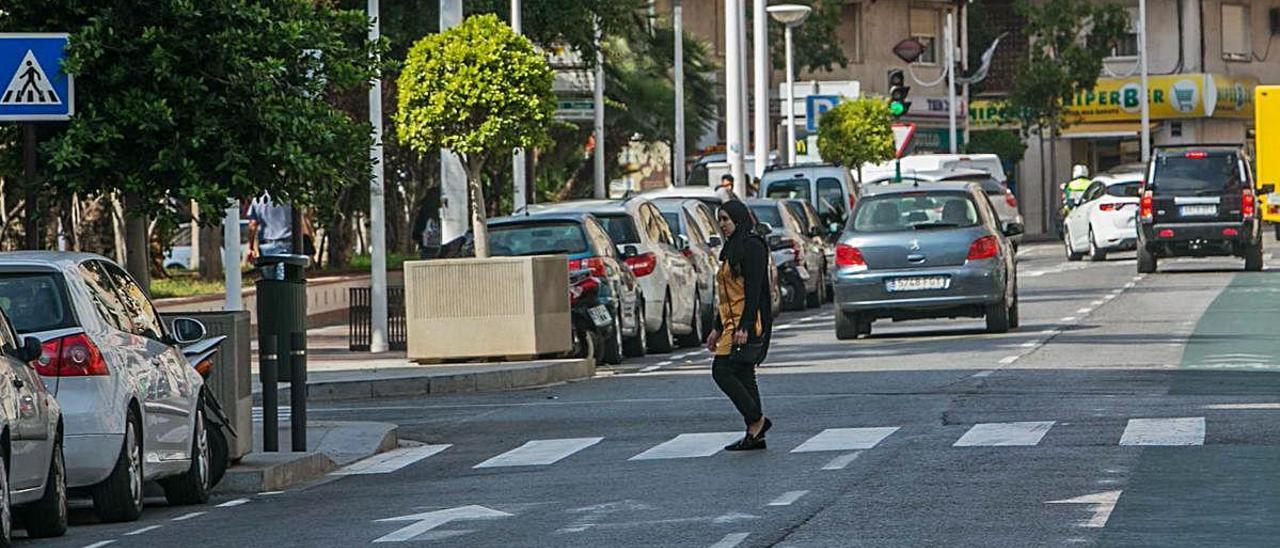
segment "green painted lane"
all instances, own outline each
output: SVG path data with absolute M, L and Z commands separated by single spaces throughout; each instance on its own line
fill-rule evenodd
M 1202 316 L 1185 348 L 1179 368 L 1244 371 L 1280 371 L 1280 275 L 1264 272 L 1260 273 L 1243 273 L 1236 276 L 1212 303 Z

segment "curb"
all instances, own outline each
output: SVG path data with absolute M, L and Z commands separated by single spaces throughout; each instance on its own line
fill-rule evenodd
M 279 491 L 320 479 L 341 467 L 366 458 L 395 449 L 399 445 L 398 425 L 372 422 L 354 423 L 343 423 L 348 438 L 355 438 L 354 444 L 349 440 L 346 447 L 331 447 L 328 451 L 287 452 L 288 435 L 286 430 L 281 438 L 282 451 L 272 453 L 256 452 L 248 454 L 227 470 L 222 480 L 215 488 L 215 493 L 258 493 L 266 491 Z M 338 424 L 319 421 L 309 423 L 313 429 Z M 318 446 L 325 446 L 322 439 Z M 351 435 L 358 428 L 360 432 Z
M 308 402 L 329 402 L 334 401 L 490 392 L 497 392 L 543 386 L 590 378 L 595 375 L 596 365 L 592 359 L 542 361 L 530 364 L 496 365 L 489 370 L 452 373 L 438 369 L 413 375 L 366 379 L 308 381 Z M 279 402 L 290 402 L 288 385 L 281 385 Z M 255 392 L 254 405 L 261 406 L 261 392 Z

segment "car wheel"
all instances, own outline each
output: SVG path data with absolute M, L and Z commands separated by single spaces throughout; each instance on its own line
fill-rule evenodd
M 1092 262 L 1101 262 L 1106 260 L 1107 256 L 1107 251 L 1098 247 L 1092 229 L 1089 230 L 1089 257 Z
M 223 477 L 230 462 L 230 446 L 222 426 L 206 418 L 205 423 L 210 449 L 210 490 L 218 485 Z
M 787 298 L 783 304 L 783 310 L 788 311 L 804 311 L 806 302 L 806 289 L 803 282 L 797 276 L 789 285 Z
M 1071 236 L 1069 231 L 1064 230 L 1063 235 L 1065 254 L 1068 261 L 1080 261 L 1083 256 L 1082 254 L 1075 252 L 1071 244 Z
M 855 340 L 861 333 L 860 327 L 862 322 L 857 313 L 846 313 L 837 311 L 835 315 L 835 326 L 836 336 L 838 340 Z
M 1245 270 L 1251 272 L 1258 272 L 1262 270 L 1264 265 L 1263 248 L 1260 241 L 1258 244 L 1247 245 L 1245 255 Z
M 1158 267 L 1157 259 L 1153 253 L 1140 243 L 1137 252 L 1137 271 L 1144 274 L 1156 272 Z
M 202 402 L 197 402 L 197 415 L 194 422 L 195 428 L 192 443 L 191 465 L 187 471 L 180 475 L 162 480 L 160 483 L 163 488 L 166 499 L 172 505 L 182 505 L 203 504 L 209 500 L 210 484 L 210 449 Z
M 572 348 L 568 354 L 569 358 L 580 359 L 595 358 L 597 350 L 591 329 L 584 322 L 580 320 L 573 325 L 572 334 Z
M 1274 231 L 1274 233 L 1276 240 L 1280 241 L 1280 223 L 1278 223 L 1273 225 Z
M 986 306 L 986 329 L 988 333 L 1004 333 L 1009 331 L 1010 327 L 1010 308 L 1006 301 L 1003 297 L 999 302 Z
M 675 344 L 672 333 L 671 326 L 672 307 L 669 299 L 664 300 L 662 322 L 658 330 L 653 334 L 653 338 L 649 340 L 649 350 L 654 353 L 669 353 L 675 348 Z
M 815 284 L 815 288 L 814 292 L 806 295 L 806 308 L 815 308 L 821 306 L 824 300 L 823 293 L 825 285 L 825 274 L 820 272 L 818 279 Z
M 624 343 L 622 333 L 622 322 L 620 314 L 615 313 L 613 321 L 612 334 L 604 344 L 601 357 L 603 362 L 610 365 L 617 365 L 621 363 L 623 359 L 623 349 Z
M 30 506 L 17 510 L 18 518 L 31 538 L 48 538 L 64 536 L 68 527 L 67 494 L 65 464 L 61 437 L 59 436 L 54 443 L 50 460 L 50 465 L 44 493 L 41 499 Z
M 691 322 L 692 329 L 688 334 L 679 337 L 679 344 L 683 347 L 696 347 L 706 340 L 703 336 L 703 329 L 702 306 L 700 295 L 695 294 L 693 314 Z
M 1008 315 L 1010 328 L 1018 328 L 1020 325 L 1020 320 L 1019 301 L 1016 278 L 1014 284 L 1014 296 L 1011 306 L 1010 304 Z
M 636 358 L 645 356 L 647 349 L 647 331 L 645 313 L 645 306 L 643 301 L 638 301 L 637 308 L 635 312 L 637 325 L 635 335 L 624 340 L 623 353 L 628 357 Z
M 104 522 L 116 522 L 135 521 L 140 517 L 143 506 L 143 445 L 139 433 L 140 417 L 131 409 L 128 413 L 124 438 L 117 462 L 107 479 L 92 488 L 92 497 L 95 514 Z

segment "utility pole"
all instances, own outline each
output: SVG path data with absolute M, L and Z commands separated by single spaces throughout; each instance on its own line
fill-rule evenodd
M 954 26 L 954 15 L 951 11 L 946 14 L 946 24 L 945 33 L 947 84 L 949 119 L 949 150 L 951 154 L 957 154 L 957 113 L 958 109 L 955 86 L 955 49 Z
M 241 251 L 240 244 L 241 239 L 240 230 L 240 207 L 238 202 L 233 200 L 229 204 L 224 214 L 223 225 L 223 252 L 222 256 L 225 292 L 224 311 L 238 311 L 243 310 L 242 295 Z
M 527 187 L 526 160 L 526 154 L 524 149 L 515 149 L 513 156 L 513 209 L 517 210 L 526 206 L 528 202 L 526 191 Z M 522 13 L 521 0 L 511 0 L 511 27 L 516 34 L 522 34 Z
M 594 157 L 594 187 L 593 196 L 598 199 L 608 198 L 608 193 L 606 177 L 605 134 L 605 84 L 604 55 L 602 41 L 602 30 L 598 19 L 595 23 L 595 34 L 596 56 L 594 96 L 594 138 L 595 142 Z
M 1139 0 L 1139 46 L 1141 81 L 1140 97 L 1141 117 L 1141 158 L 1144 163 L 1149 162 L 1151 151 L 1149 89 L 1149 78 L 1146 21 L 1146 0 Z
M 377 74 L 372 80 L 368 96 L 370 122 L 374 131 L 370 152 L 373 159 L 370 200 L 371 306 L 371 328 L 370 351 L 374 353 L 386 352 L 389 348 L 388 335 L 387 269 L 384 158 L 382 142 L 383 133 L 382 92 L 381 74 Z M 368 34 L 370 43 L 380 40 L 380 21 L 379 0 L 368 0 L 368 13 L 372 22 Z M 295 233 L 295 241 L 301 241 L 301 233 Z
M 754 172 L 746 172 L 745 158 L 750 147 L 751 117 L 750 106 L 749 63 L 747 55 L 747 45 L 746 16 L 747 0 L 739 0 L 738 21 L 738 37 L 739 43 L 738 50 L 741 54 L 736 58 L 739 64 L 740 84 L 739 96 L 741 113 L 740 120 L 743 166 L 744 176 L 742 180 L 743 190 L 738 196 L 745 198 L 750 187 L 749 182 Z
M 442 243 L 446 243 L 466 234 L 469 228 L 469 202 L 466 175 L 460 159 L 451 150 L 441 149 L 441 223 Z M 441 31 L 451 28 L 460 24 L 463 18 L 462 0 L 439 0 L 439 27 Z M 483 203 L 476 206 L 483 207 Z
M 673 172 L 673 182 L 675 187 L 684 187 L 686 183 L 685 173 L 686 157 L 685 98 L 684 81 L 683 12 L 681 0 L 674 0 L 673 13 L 674 55 L 675 105 L 675 144 Z
M 968 10 L 968 2 L 960 3 L 960 43 L 961 65 L 966 77 L 966 79 L 962 86 L 962 98 L 965 102 L 966 109 L 963 112 L 965 119 L 962 132 L 964 137 L 963 141 L 968 144 L 971 139 L 969 119 L 967 111 L 968 103 L 971 99 L 970 84 L 968 80 L 970 78 L 969 73 L 970 68 L 969 63 L 969 32 L 967 16 Z
M 754 132 L 754 152 L 755 156 L 754 177 L 758 179 L 763 177 L 769 154 L 769 86 L 770 82 L 769 57 L 767 0 L 754 0 L 753 9 L 753 22 L 754 94 Z
M 739 28 L 738 20 L 741 13 L 741 0 L 725 0 L 725 77 L 726 157 L 735 182 L 734 191 L 739 196 L 745 196 L 745 185 L 743 164 L 742 119 L 741 75 Z

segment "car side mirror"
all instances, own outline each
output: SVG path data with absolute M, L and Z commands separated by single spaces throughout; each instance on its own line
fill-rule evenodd
M 775 231 L 771 224 L 763 222 L 759 222 L 756 230 L 759 235 L 766 236 L 771 234 Z
M 841 229 L 841 224 L 836 222 L 831 222 L 828 226 L 830 233 L 835 234 L 839 233 Z
M 173 320 L 172 324 L 173 338 L 176 343 L 181 344 L 189 344 L 197 342 L 204 339 L 207 334 L 207 327 L 201 322 L 191 318 L 181 317 Z
M 1023 224 L 1015 222 L 1010 222 L 1005 224 L 1004 231 L 1004 235 L 1010 237 L 1020 235 L 1025 232 L 1025 228 Z
M 710 236 L 707 241 L 707 244 L 711 247 L 720 247 L 723 243 L 723 239 L 719 236 Z
M 685 234 L 676 235 L 675 248 L 679 251 L 683 252 L 689 249 L 690 244 L 689 238 Z
M 1259 187 L 1259 192 L 1262 194 L 1273 194 L 1276 190 L 1276 184 L 1264 184 Z
M 637 257 L 640 254 L 638 249 L 634 244 L 623 245 L 622 251 L 623 259 L 628 259 Z
M 23 340 L 23 346 L 15 351 L 15 357 L 20 360 L 27 363 L 33 362 L 39 359 L 43 352 L 42 341 L 36 337 L 25 337 Z

